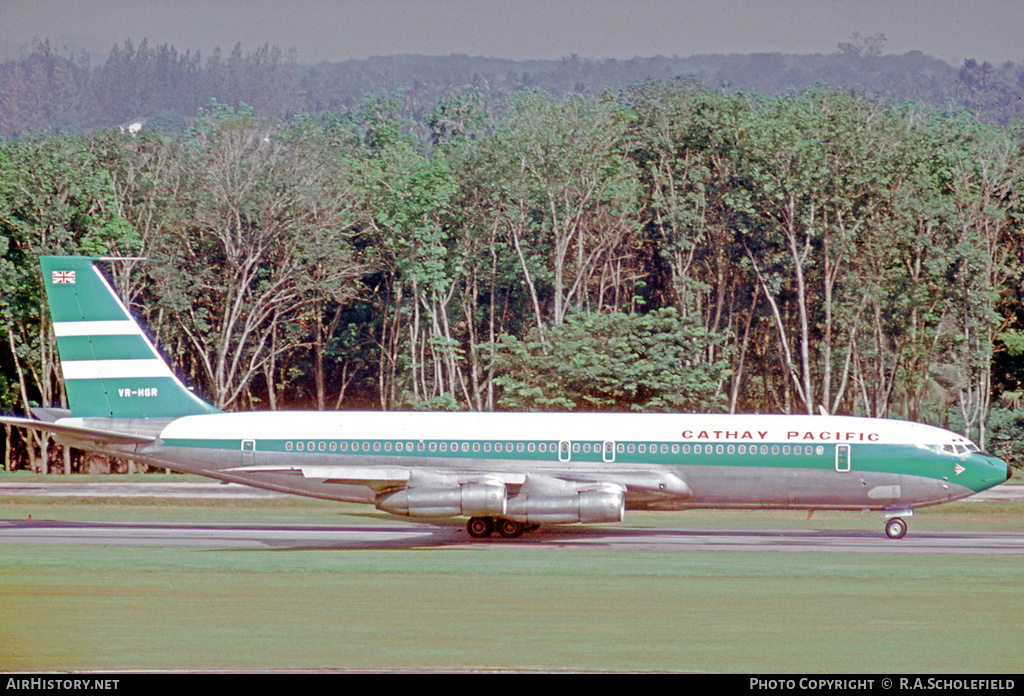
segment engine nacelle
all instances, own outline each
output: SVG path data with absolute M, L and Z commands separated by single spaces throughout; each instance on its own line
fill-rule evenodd
M 451 488 L 434 488 L 420 487 L 406 488 L 380 496 L 375 503 L 377 508 L 393 514 L 420 517 L 489 516 L 505 516 L 507 497 L 507 490 L 503 484 L 471 483 Z
M 518 522 L 529 524 L 539 524 L 620 522 L 624 518 L 625 496 L 623 491 L 594 490 L 596 491 L 584 491 L 570 495 L 539 496 L 533 495 L 519 495 L 508 499 L 505 516 Z

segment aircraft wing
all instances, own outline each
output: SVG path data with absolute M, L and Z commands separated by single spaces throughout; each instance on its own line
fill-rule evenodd
M 102 430 L 39 420 L 17 417 L 0 416 L 0 423 L 26 428 L 48 433 L 59 439 L 87 449 L 91 446 L 101 447 L 107 445 L 131 446 L 136 445 L 148 445 L 154 442 L 157 438 L 151 436 Z
M 430 469 L 383 466 L 282 465 L 256 465 L 227 469 L 224 473 L 267 474 L 290 474 L 321 481 L 328 484 L 360 485 L 369 487 L 378 493 L 392 489 L 409 487 L 456 486 L 485 481 L 498 481 L 507 485 L 521 485 L 525 480 L 525 474 L 509 473 L 460 472 L 456 473 Z
M 685 499 L 693 493 L 686 482 L 671 472 L 658 470 L 591 470 L 549 469 L 534 472 L 518 471 L 450 470 L 395 466 L 359 465 L 342 466 L 322 465 L 297 465 L 269 466 L 258 465 L 231 468 L 224 472 L 244 474 L 258 478 L 260 474 L 289 474 L 330 484 L 357 485 L 369 487 L 378 495 L 386 492 L 403 489 L 457 489 L 464 486 L 479 485 L 502 485 L 514 493 L 526 486 L 534 490 L 539 486 L 564 492 L 568 486 L 578 490 L 595 486 L 611 486 L 621 490 L 631 502 L 646 506 L 664 501 Z

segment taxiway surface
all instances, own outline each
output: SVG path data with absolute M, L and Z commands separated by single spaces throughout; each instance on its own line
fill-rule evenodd
M 1024 532 L 941 532 L 913 530 L 903 539 L 891 540 L 881 531 L 847 531 L 804 529 L 697 529 L 686 526 L 683 516 L 679 528 L 654 528 L 632 527 L 627 524 L 543 528 L 512 541 L 495 536 L 485 541 L 471 539 L 463 527 L 452 524 L 428 524 L 395 519 L 348 524 L 146 523 L 73 522 L 38 519 L 0 520 L 0 544 L 178 546 L 352 549 L 357 548 L 421 548 L 489 544 L 525 544 L 534 548 L 693 551 L 757 551 L 987 555 L 1024 555 Z M 209 483 L 112 483 L 67 483 L 23 484 L 0 484 L 0 496 L 134 496 L 212 497 L 271 496 L 279 495 L 243 486 Z M 1000 486 L 973 499 L 1022 499 L 1024 486 Z

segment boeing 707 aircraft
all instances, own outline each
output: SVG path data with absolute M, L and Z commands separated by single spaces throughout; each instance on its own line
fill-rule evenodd
M 420 519 L 465 517 L 471 537 L 517 537 L 541 524 L 621 522 L 626 510 L 669 510 L 721 508 L 879 511 L 884 517 L 887 536 L 901 538 L 914 508 L 961 499 L 1004 482 L 1012 473 L 1008 465 L 956 433 L 918 423 L 840 416 L 554 413 L 222 412 L 196 397 L 177 379 L 90 257 L 44 257 L 40 258 L 71 413 L 39 409 L 42 420 L 4 416 L 0 421 L 47 432 L 63 444 L 174 470 L 298 495 L 371 504 L 386 512 Z

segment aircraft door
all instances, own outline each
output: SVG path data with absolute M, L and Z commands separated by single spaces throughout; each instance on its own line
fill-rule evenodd
M 612 441 L 604 441 L 602 451 L 602 458 L 604 462 L 610 463 L 615 461 L 615 443 Z
M 849 472 L 851 468 L 850 445 L 846 444 L 836 444 L 835 459 L 835 467 L 837 472 Z
M 242 466 L 251 466 L 255 464 L 255 441 L 250 439 L 251 440 L 242 440 L 241 444 L 242 460 Z
M 558 449 L 558 460 L 561 462 L 568 462 L 571 458 L 571 445 L 569 441 L 563 440 L 559 442 Z

